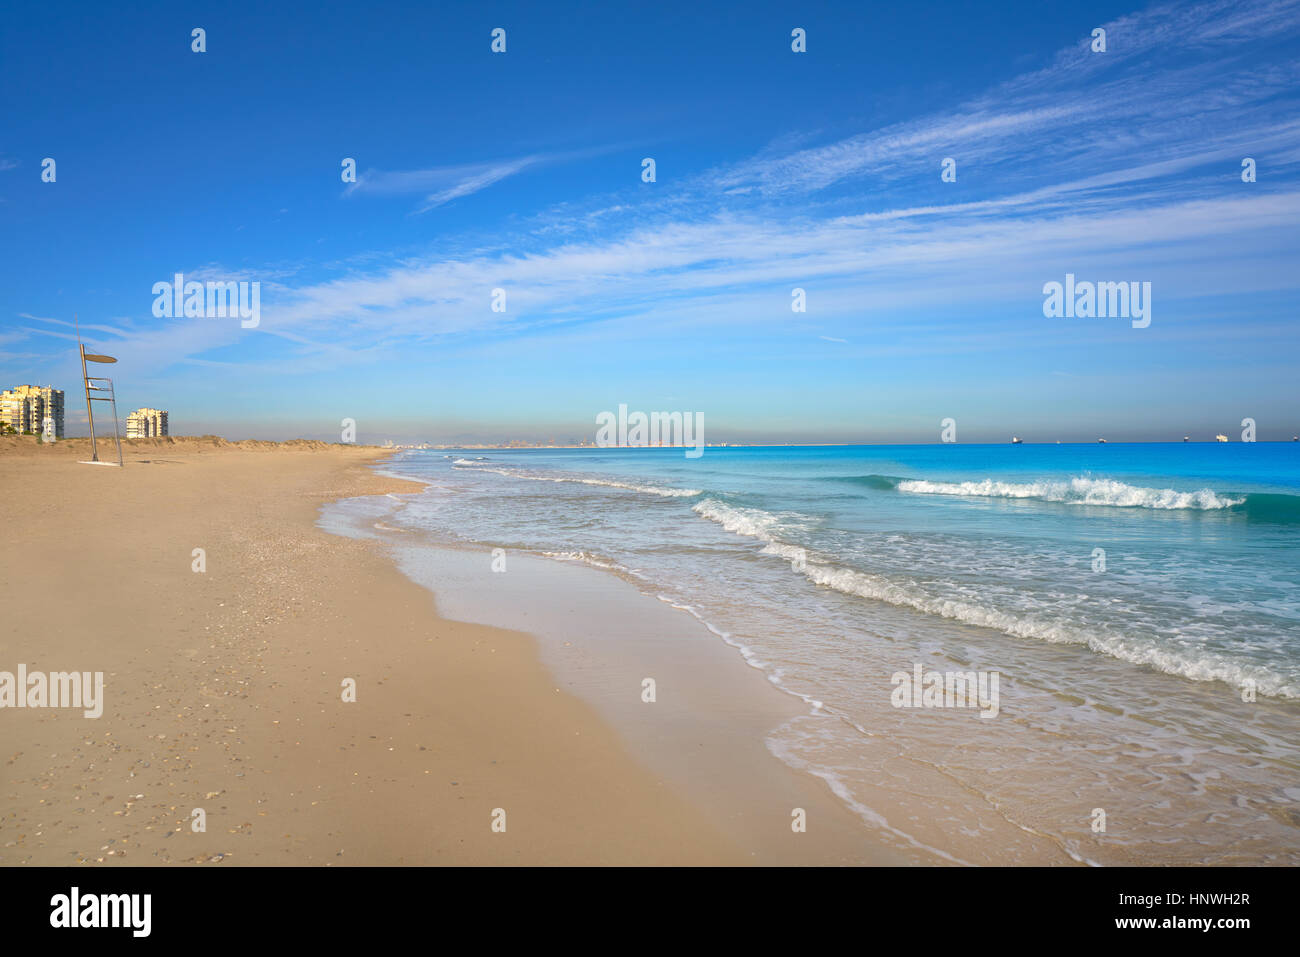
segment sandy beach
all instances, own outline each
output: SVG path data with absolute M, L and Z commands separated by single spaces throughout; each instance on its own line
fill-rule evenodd
M 321 504 L 344 497 L 416 492 L 418 485 L 378 475 L 367 466 L 387 454 L 378 448 L 197 439 L 138 440 L 125 444 L 125 469 L 84 466 L 89 442 L 73 438 L 45 448 L 28 438 L 0 438 L 0 484 L 23 502 L 8 512 L 0 550 L 8 575 L 0 670 L 104 672 L 104 714 L 94 720 L 71 708 L 8 708 L 0 713 L 0 865 L 171 864 L 271 865 L 872 863 L 890 860 L 862 843 L 850 814 L 811 776 L 796 774 L 748 742 L 749 774 L 770 774 L 774 813 L 760 822 L 742 808 L 724 820 L 646 763 L 588 704 L 557 686 L 529 634 L 439 618 L 433 595 L 402 575 L 378 543 L 330 535 L 315 526 Z M 705 753 L 736 751 L 724 721 L 689 728 Z M 788 807 L 805 806 L 818 827 L 793 835 Z M 356 680 L 356 701 L 343 701 L 344 679 Z M 493 831 L 495 809 L 505 810 L 505 832 Z M 205 830 L 194 831 L 195 809 L 202 809 Z

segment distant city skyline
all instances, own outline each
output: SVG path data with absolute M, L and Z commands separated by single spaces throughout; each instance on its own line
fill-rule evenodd
M 169 409 L 185 435 L 338 440 L 348 418 L 360 443 L 486 443 L 594 438 L 598 413 L 619 406 L 699 412 L 707 443 L 932 443 L 952 417 L 959 442 L 1211 441 L 1253 419 L 1259 441 L 1288 441 L 1300 428 L 1295 382 L 1300 296 L 1300 1 L 1008 4 L 989 10 L 952 3 L 900 9 L 826 3 L 809 12 L 762 1 L 725 14 L 682 3 L 584 11 L 579 18 L 521 2 L 480 10 L 413 6 L 402 13 L 315 12 L 309 21 L 293 10 L 84 6 L 51 31 L 46 8 L 8 10 L 0 45 L 4 130 L 0 145 L 0 385 L 49 384 L 67 393 L 66 435 L 87 434 L 73 315 L 89 350 L 112 354 L 119 406 Z M 215 318 L 187 317 L 173 278 L 231 285 L 229 301 L 257 309 Z M 506 30 L 506 53 L 491 52 L 491 30 Z M 192 29 L 205 30 L 205 52 L 192 52 Z M 791 49 L 794 29 L 805 31 L 806 53 Z

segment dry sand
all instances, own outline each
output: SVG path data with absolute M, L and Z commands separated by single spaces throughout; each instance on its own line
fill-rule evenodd
M 308 443 L 228 443 L 218 439 L 141 440 L 125 444 L 125 469 L 85 466 L 89 442 L 73 438 L 45 448 L 29 437 L 0 439 L 0 484 L 6 500 L 0 554 L 5 571 L 0 632 L 0 670 L 105 672 L 104 714 L 95 720 L 68 709 L 0 709 L 0 864 L 244 864 L 744 863 L 748 855 L 640 764 L 585 704 L 555 688 L 529 635 L 439 619 L 431 594 L 404 578 L 372 543 L 337 538 L 313 527 L 320 504 L 332 498 L 413 488 L 365 469 L 383 450 Z M 506 833 L 491 831 L 493 809 L 506 810 Z M 342 701 L 343 679 L 356 679 L 356 703 Z M 195 807 L 206 812 L 206 832 L 190 829 Z M 192 571 L 195 548 L 206 550 L 206 572 Z

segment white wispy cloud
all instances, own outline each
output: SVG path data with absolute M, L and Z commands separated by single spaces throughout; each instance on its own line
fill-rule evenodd
M 816 284 L 818 315 L 861 316 L 883 309 L 951 302 L 956 289 L 965 308 L 1006 297 L 1023 299 L 1030 314 L 1041 303 L 1040 284 L 1067 271 L 1105 268 L 1116 274 L 1170 272 L 1167 251 L 1213 262 L 1172 294 L 1178 296 L 1256 291 L 1269 285 L 1285 289 L 1296 282 L 1281 265 L 1292 252 L 1270 248 L 1300 215 L 1300 191 L 1174 201 L 1138 209 L 1114 208 L 1065 213 L 1054 207 L 1020 211 L 1016 217 L 940 215 L 921 225 L 908 218 L 848 217 L 793 226 L 752 217 L 728 217 L 642 229 L 613 242 L 567 244 L 539 254 L 409 262 L 373 275 L 285 289 L 283 298 L 264 308 L 264 327 L 305 333 L 345 327 L 358 336 L 381 332 L 426 338 L 499 327 L 521 329 L 683 309 L 683 304 L 721 295 L 753 306 L 766 297 L 772 304 L 765 317 L 773 322 L 788 316 L 789 286 Z M 488 305 L 492 288 L 507 289 L 508 311 L 494 314 Z M 746 322 L 764 321 L 750 310 L 736 316 Z
M 348 185 L 344 194 L 398 195 L 424 192 L 424 200 L 417 213 L 425 212 L 458 198 L 470 195 L 516 174 L 540 162 L 542 157 L 529 156 L 507 161 L 442 167 L 419 170 L 401 171 L 368 170 L 360 174 L 356 183 Z
M 359 194 L 386 195 L 425 194 L 421 205 L 414 211 L 418 215 L 460 198 L 472 195 L 531 168 L 579 159 L 609 151 L 612 146 L 576 151 L 536 154 L 508 159 L 404 171 L 366 170 L 359 174 L 356 182 L 347 186 L 343 193 L 347 196 Z
M 961 168 L 992 162 L 1005 169 L 1033 167 L 1059 174 L 1090 167 L 1109 160 L 1145 152 L 1152 161 L 1183 150 L 1211 154 L 1217 146 L 1255 142 L 1254 133 L 1268 130 L 1282 118 L 1273 101 L 1278 94 L 1293 94 L 1300 80 L 1300 64 L 1292 60 L 1255 66 L 1247 59 L 1251 44 L 1300 36 L 1300 5 L 1293 0 L 1248 4 L 1235 2 L 1165 5 L 1107 23 L 1108 48 L 1105 54 L 1092 54 L 1086 37 L 1058 52 L 1047 67 L 1015 78 L 943 112 L 787 153 L 767 153 L 711 174 L 707 185 L 720 191 L 775 196 L 821 190 L 843 182 L 870 178 L 875 184 L 916 176 L 920 164 L 937 179 L 940 158 L 952 156 Z
M 117 327 L 92 323 L 84 323 L 51 317 L 39 316 L 27 313 L 19 313 L 20 318 L 28 320 L 62 326 L 71 329 L 79 328 L 89 331 L 96 331 L 119 336 L 124 334 Z
M 1108 53 L 1091 54 L 1084 37 L 1048 58 L 1048 64 L 941 113 L 815 146 L 797 134 L 781 138 L 754 156 L 659 191 L 560 203 L 488 249 L 466 244 L 455 256 L 371 253 L 317 267 L 333 278 L 298 281 L 293 267 L 280 267 L 263 287 L 261 334 L 275 337 L 295 351 L 295 369 L 319 369 L 401 355 L 413 343 L 602 336 L 672 335 L 713 327 L 755 328 L 791 322 L 789 289 L 808 287 L 810 310 L 826 329 L 925 330 L 932 348 L 988 348 L 1041 306 L 1041 284 L 1070 272 L 1155 282 L 1158 312 L 1179 300 L 1297 289 L 1295 221 L 1300 220 L 1300 192 L 1278 171 L 1300 163 L 1299 64 L 1286 57 L 1256 57 L 1253 46 L 1300 36 L 1300 3 L 1245 1 L 1148 9 L 1108 23 Z M 349 193 L 421 196 L 420 213 L 479 191 L 530 168 L 579 154 L 536 154 L 511 160 L 400 172 L 367 171 Z M 124 333 L 150 356 L 210 363 L 204 352 L 228 344 L 239 334 L 227 327 L 187 324 L 158 343 L 141 330 Z M 977 189 L 941 186 L 937 160 L 955 155 L 963 187 L 972 169 L 985 169 Z M 1007 319 L 964 329 L 961 318 L 984 304 L 1009 305 Z M 1238 162 L 1247 154 L 1263 163 L 1259 183 L 1241 183 Z M 491 311 L 491 290 L 507 290 L 507 312 Z M 1044 335 L 1042 322 L 1017 335 Z

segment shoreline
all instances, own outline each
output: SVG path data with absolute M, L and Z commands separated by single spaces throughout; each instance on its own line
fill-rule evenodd
M 518 627 L 541 637 L 554 670 L 609 719 L 640 755 L 672 772 L 642 736 L 654 710 L 629 700 L 628 690 L 643 674 L 660 679 L 662 663 L 631 639 L 626 655 L 640 671 L 628 674 L 599 656 L 609 626 L 600 611 L 556 625 L 551 601 L 512 591 L 516 554 L 576 569 L 567 582 L 547 571 L 556 600 L 606 592 L 577 582 L 589 569 L 689 614 L 699 641 L 728 645 L 727 661 L 689 668 L 691 678 L 749 665 L 779 689 L 812 705 L 774 731 L 730 720 L 728 709 L 707 701 L 695 717 L 733 726 L 735 740 L 761 737 L 782 763 L 825 783 L 879 843 L 916 863 L 1001 864 L 1283 863 L 1295 857 L 1286 741 L 1295 710 L 1269 696 L 1247 704 L 1230 683 L 1189 681 L 1082 643 L 1009 633 L 1000 622 L 947 614 L 863 585 L 876 584 L 851 555 L 844 561 L 832 533 L 804 534 L 819 513 L 817 504 L 735 479 L 748 466 L 721 461 L 704 477 L 673 468 L 642 468 L 628 455 L 587 470 L 556 454 L 525 468 L 526 455 L 475 461 L 415 451 L 395 456 L 388 470 L 428 482 L 428 492 L 380 505 L 364 524 L 428 551 L 461 550 L 467 560 L 430 559 L 439 569 L 422 577 L 419 559 L 406 572 L 442 596 L 438 581 L 454 582 L 443 613 L 468 620 Z M 1001 675 L 1002 720 L 986 722 L 970 712 L 897 705 L 889 676 L 922 667 L 943 672 Z M 1135 572 L 1101 582 L 1067 545 L 1047 554 L 1047 566 L 1087 573 L 1074 584 L 1102 596 L 1079 595 L 1089 609 L 1116 595 L 1128 609 Z M 1083 531 L 1118 542 L 1137 522 L 1155 544 L 1169 541 L 1164 514 L 1112 509 Z M 912 528 L 917 508 L 935 509 L 930 499 L 898 497 L 887 501 L 870 501 L 896 528 Z M 909 559 L 892 546 L 906 537 L 883 540 L 868 569 Z M 511 575 L 488 575 L 489 552 L 509 554 Z M 554 647 L 581 635 L 584 647 L 568 661 Z M 853 475 L 891 471 L 871 461 L 851 464 Z M 800 545 L 810 549 L 807 570 L 791 565 Z M 992 580 L 993 596 L 1006 595 L 1014 577 Z M 1119 564 L 1141 553 L 1134 544 L 1111 555 Z M 1097 807 L 1112 817 L 1112 828 L 1093 827 Z M 523 607 L 534 614 L 526 623 L 502 619 Z M 774 523 L 785 508 L 794 517 L 783 533 Z M 1010 598 L 1038 595 L 1036 579 Z M 659 629 L 668 640 L 681 624 Z M 1056 520 L 1046 505 L 1035 514 Z
M 329 500 L 412 489 L 367 467 L 392 450 L 307 444 L 292 448 L 265 443 L 231 449 L 198 440 L 123 443 L 126 469 L 77 468 L 81 442 L 66 439 L 49 449 L 0 444 L 0 476 L 9 487 L 40 489 L 40 501 L 11 515 L 1 552 L 12 569 L 12 613 L 0 637 L 0 669 L 103 671 L 106 705 L 98 720 L 60 709 L 3 709 L 4 781 L 0 789 L 0 865 L 43 864 L 744 864 L 753 860 L 718 824 L 641 763 L 590 706 L 555 687 L 530 635 L 441 618 L 429 593 L 405 578 L 373 544 L 347 541 L 316 528 L 319 507 Z M 356 703 L 341 701 L 340 684 L 348 676 L 357 681 Z M 506 809 L 506 833 L 491 830 L 495 808 Z M 193 549 L 204 548 L 205 571 L 193 571 Z M 194 831 L 195 809 L 203 810 L 204 831 Z
M 337 533 L 386 541 L 404 574 L 440 597 L 439 611 L 459 620 L 529 632 L 541 644 L 544 662 L 561 683 L 598 711 L 642 760 L 727 828 L 758 863 L 910 865 L 941 866 L 999 863 L 996 847 L 1016 848 L 1015 863 L 1039 866 L 1077 866 L 1089 863 L 1053 838 L 1002 819 L 990 808 L 966 806 L 971 797 L 943 775 L 884 771 L 865 805 L 840 776 L 801 759 L 788 748 L 787 733 L 813 739 L 855 719 L 779 682 L 746 648 L 689 607 L 673 604 L 611 567 L 556 559 L 548 553 L 426 539 L 415 527 L 398 527 L 403 495 L 398 502 L 360 499 L 335 503 L 321 523 Z M 946 831 L 977 828 L 988 845 L 965 858 Z M 811 823 L 796 845 L 785 840 L 791 807 L 802 807 Z M 651 706 L 637 698 L 643 676 L 651 676 L 677 700 L 660 699 Z M 491 573 L 497 551 L 509 559 L 508 574 Z M 383 461 L 371 467 L 397 479 L 403 475 Z M 427 495 L 443 487 L 412 475 Z
M 704 622 L 637 589 L 632 583 L 601 569 L 513 550 L 498 556 L 488 550 L 429 543 L 410 529 L 390 526 L 392 504 L 367 496 L 336 503 L 320 523 L 335 534 L 380 541 L 404 575 L 433 594 L 443 617 L 528 634 L 539 648 L 541 662 L 561 689 L 579 697 L 617 734 L 637 761 L 704 812 L 757 864 L 856 864 L 953 863 L 941 853 L 915 859 L 879 841 L 827 782 L 780 759 L 770 748 L 770 734 L 789 721 L 825 718 L 811 713 L 805 700 L 769 682 L 765 673 L 749 665 Z M 796 835 L 791 826 L 793 809 L 800 808 L 809 826 Z M 646 701 L 644 681 L 654 677 L 654 701 Z

